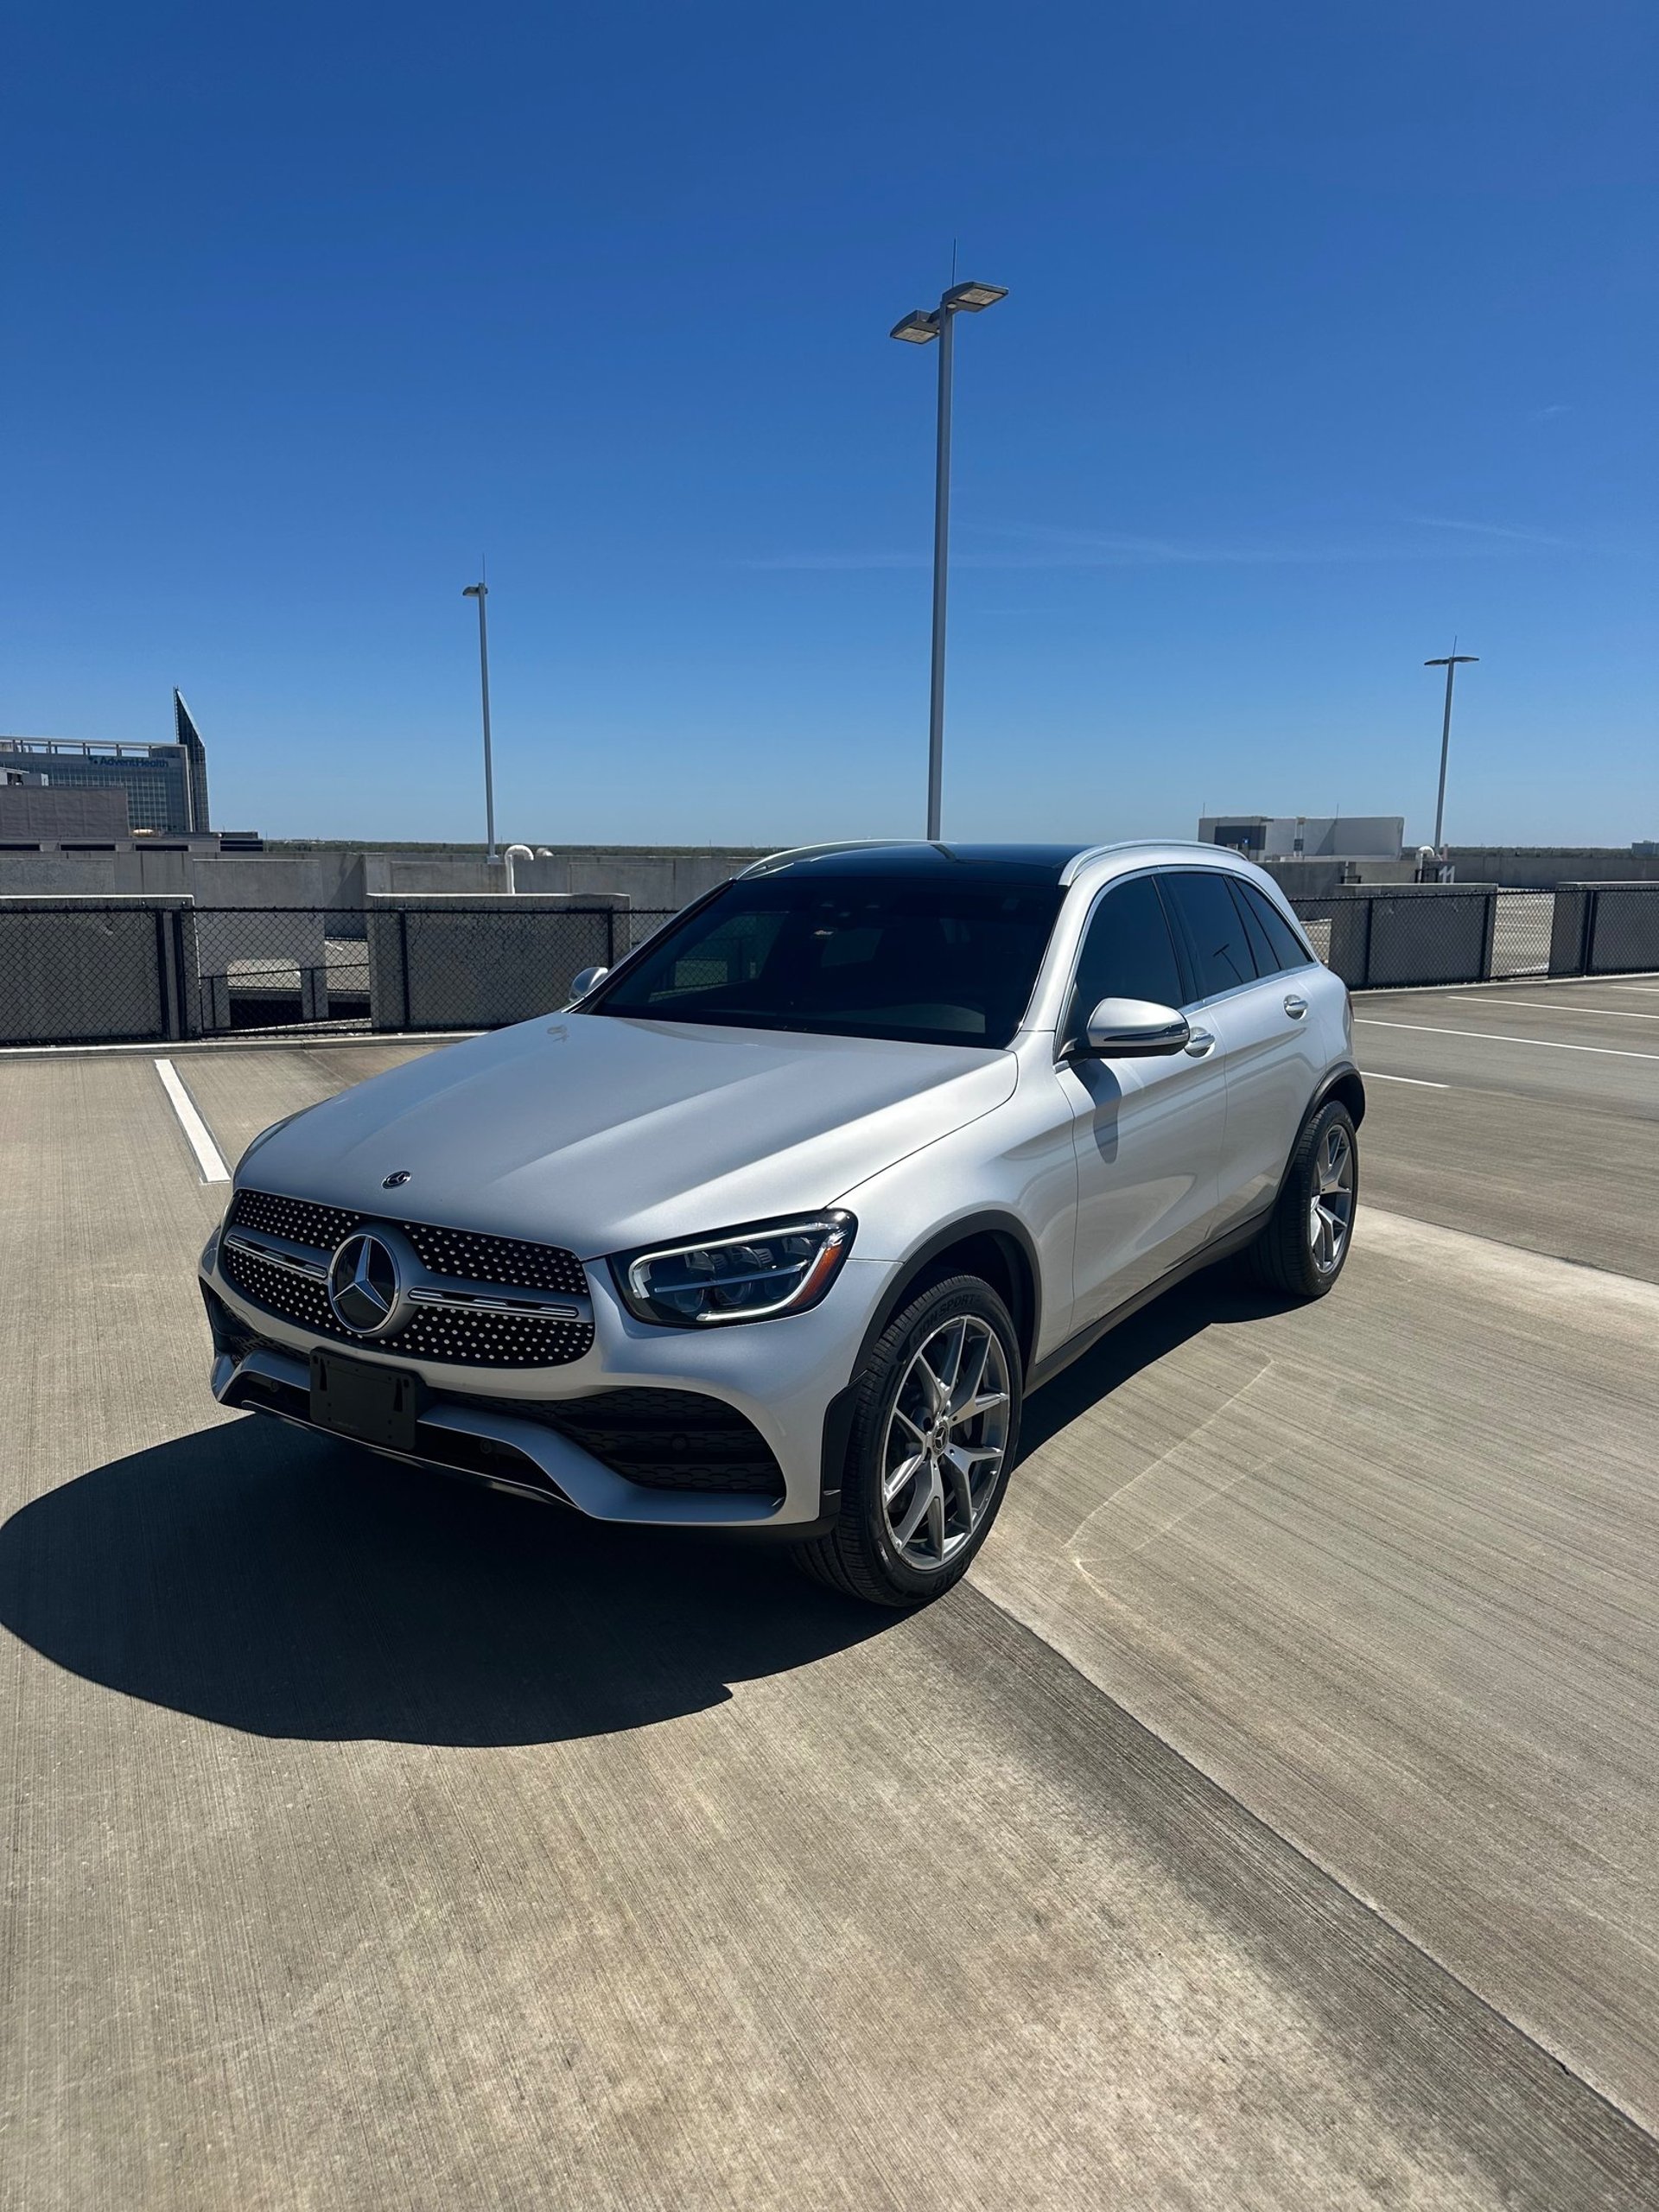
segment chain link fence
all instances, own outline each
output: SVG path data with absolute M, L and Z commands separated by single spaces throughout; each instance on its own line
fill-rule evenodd
M 0 1046 L 17 1046 L 284 1034 L 398 1033 L 493 1028 L 564 1006 L 582 969 L 614 965 L 674 918 L 672 912 L 565 894 L 483 898 L 386 893 L 359 909 L 196 907 L 188 898 L 0 898 Z M 1319 957 L 1357 990 L 1511 978 L 1659 971 L 1659 884 L 1561 887 L 1554 893 L 1452 885 L 1355 887 L 1292 901 Z
M 1554 891 L 1510 890 L 1489 885 L 1358 887 L 1291 901 L 1317 954 L 1356 990 L 1659 970 L 1659 883 L 1626 885 L 1563 886 Z

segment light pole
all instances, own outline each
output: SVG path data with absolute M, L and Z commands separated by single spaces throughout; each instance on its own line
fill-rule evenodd
M 915 345 L 939 340 L 938 400 L 927 817 L 926 839 L 936 842 L 941 836 L 945 640 L 954 321 L 959 312 L 977 313 L 1007 296 L 1007 288 L 966 282 L 946 289 L 936 310 L 913 310 L 892 328 L 891 337 Z
M 487 862 L 493 863 L 497 859 L 494 823 L 486 602 L 488 587 L 482 580 L 477 584 L 463 588 L 463 597 L 476 599 L 478 604 L 480 645 L 483 746 L 486 816 Z
M 1477 662 L 1479 657 L 1457 654 L 1455 649 L 1451 655 L 1425 661 L 1424 666 L 1445 666 L 1446 672 L 1441 753 L 1433 844 L 1436 855 L 1441 855 L 1444 807 L 1455 671 L 1456 666 Z

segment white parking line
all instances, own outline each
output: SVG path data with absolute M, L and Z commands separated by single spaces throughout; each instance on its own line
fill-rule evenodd
M 1659 1013 L 1613 1008 L 1597 1005 L 1570 1005 L 1555 1001 L 1519 1001 L 1506 997 L 1500 1002 L 1504 1005 L 1571 1014 L 1580 1016 L 1607 1016 L 1620 1018 L 1659 1020 Z M 1451 1003 L 1475 1003 L 1487 1007 L 1499 1002 L 1488 999 L 1471 996 L 1465 997 L 1452 995 Z
M 1390 1074 L 1377 1071 L 1361 1071 L 1364 1081 L 1381 1080 L 1414 1086 L 1444 1090 L 1453 1087 L 1446 1083 Z
M 1363 1024 L 1449 1037 L 1471 1039 L 1481 1041 L 1497 1041 L 1541 1049 L 1567 1050 L 1583 1053 L 1659 1061 L 1659 1053 L 1635 1052 L 1618 1048 L 1593 1046 L 1484 1032 L 1465 1032 L 1435 1025 L 1419 1025 L 1387 1021 L 1376 1017 L 1356 1016 L 1356 1020 Z
M 169 1058 L 157 1058 L 154 1063 L 162 1085 L 200 1166 L 203 1181 L 209 1183 L 228 1182 L 231 1175 L 211 1134 Z

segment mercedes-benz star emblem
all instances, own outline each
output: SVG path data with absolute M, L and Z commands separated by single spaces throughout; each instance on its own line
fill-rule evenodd
M 336 1249 L 329 1267 L 327 1288 L 330 1307 L 343 1326 L 356 1335 L 369 1336 L 385 1332 L 396 1315 L 403 1287 L 397 1255 L 390 1245 L 376 1234 L 359 1230 L 347 1236 Z
M 410 1170 L 397 1170 L 387 1175 L 383 1180 L 382 1188 L 388 1190 L 396 1189 L 406 1185 L 410 1179 Z

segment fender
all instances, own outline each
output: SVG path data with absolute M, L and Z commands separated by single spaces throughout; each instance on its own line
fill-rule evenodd
M 1014 1245 L 1022 1265 L 1010 1269 L 1014 1281 L 1013 1317 L 1027 1364 L 1037 1340 L 1041 1315 L 1040 1273 L 1034 1243 L 1026 1225 L 1014 1215 L 998 1207 L 962 1215 L 937 1230 L 902 1262 L 877 1306 L 859 1348 L 854 1374 L 861 1371 L 872 1348 L 919 1279 L 945 1251 L 977 1236 L 990 1236 Z
M 1366 1098 L 1361 1073 L 1352 1061 L 1345 1059 L 1333 1065 L 1322 1080 L 1308 1108 L 1308 1116 L 1317 1111 L 1339 1089 L 1357 1129 L 1363 1120 L 1366 1109 Z M 1298 1136 L 1306 1120 L 1306 1115 L 1298 1132 Z
M 849 1385 L 827 1407 L 823 1427 L 820 1513 L 832 1519 L 839 1505 L 841 1478 L 853 1423 L 856 1383 L 874 1346 L 916 1286 L 945 1252 L 976 1237 L 990 1236 L 1012 1248 L 1019 1258 L 1008 1267 L 1014 1294 L 1014 1319 L 1026 1365 L 1030 1368 L 1042 1312 L 1040 1275 L 1034 1244 L 1027 1230 L 1016 1216 L 1000 1209 L 987 1209 L 962 1216 L 937 1230 L 901 1263 L 877 1305 L 859 1345 Z

